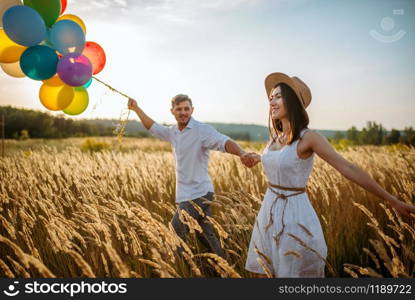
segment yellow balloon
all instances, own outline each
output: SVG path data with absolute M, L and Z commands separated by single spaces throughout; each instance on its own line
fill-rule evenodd
M 40 100 L 44 107 L 50 110 L 55 111 L 66 109 L 70 105 L 74 98 L 75 93 L 73 87 L 67 85 L 57 76 L 50 79 L 46 80 L 42 85 L 39 92 L 39 96 Z
M 21 55 L 25 50 L 27 47 L 22 46 L 15 43 L 11 40 L 8 37 L 3 29 L 0 29 L 0 63 L 11 63 L 15 62 L 19 60 Z
M 10 63 L 0 63 L 0 66 L 5 73 L 13 77 L 20 78 L 26 77 L 26 76 L 23 72 L 20 67 L 20 61 L 16 61 L 18 62 Z
M 86 88 L 82 87 L 76 87 L 75 86 L 74 91 L 75 94 L 71 103 L 66 109 L 63 109 L 63 112 L 69 115 L 78 115 L 85 111 L 85 110 L 88 106 L 89 102 L 89 96 Z
M 84 22 L 78 16 L 70 14 L 66 14 L 59 17 L 56 22 L 57 22 L 61 20 L 70 20 L 76 23 L 81 27 L 85 34 L 86 34 L 86 27 Z

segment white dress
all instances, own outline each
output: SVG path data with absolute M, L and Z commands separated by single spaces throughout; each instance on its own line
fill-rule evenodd
M 245 269 L 252 272 L 266 274 L 265 267 L 276 277 L 324 277 L 325 260 L 327 255 L 327 247 L 319 219 L 308 197 L 307 192 L 301 193 L 285 199 L 277 196 L 274 192 L 289 195 L 295 192 L 272 187 L 268 187 L 254 225 L 246 261 Z M 313 166 L 314 153 L 308 158 L 304 160 L 299 158 L 297 152 L 297 145 L 300 139 L 296 139 L 291 145 L 287 145 L 278 150 L 270 150 L 268 144 L 262 155 L 262 163 L 269 183 L 285 187 L 305 188 Z M 301 139 L 307 129 L 303 129 L 300 134 Z M 305 248 L 302 242 L 306 244 Z

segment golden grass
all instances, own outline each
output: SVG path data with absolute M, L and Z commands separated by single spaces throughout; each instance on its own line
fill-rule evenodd
M 209 168 L 217 193 L 213 206 L 212 222 L 229 256 L 228 262 L 206 251 L 194 236 L 200 228 L 186 213 L 181 216 L 192 229 L 187 241 L 179 240 L 169 223 L 176 209 L 174 201 L 175 173 L 171 147 L 166 143 L 152 139 L 124 139 L 121 145 L 109 138 L 96 140 L 107 145 L 97 152 L 85 151 L 85 139 L 72 139 L 48 142 L 46 146 L 39 141 L 7 142 L 7 156 L 0 159 L 0 276 L 11 277 L 254 277 L 244 267 L 251 231 L 266 188 L 266 181 L 261 165 L 251 169 L 245 168 L 235 156 L 212 152 Z M 348 181 L 318 157 L 308 185 L 308 195 L 321 221 L 328 247 L 326 276 L 413 277 L 415 273 L 415 231 L 413 222 L 402 217 L 356 185 Z M 369 172 L 381 185 L 407 203 L 415 203 L 415 149 L 408 147 L 383 147 L 361 146 L 348 148 L 340 153 Z M 258 150 L 264 145 L 259 143 L 242 143 L 245 148 Z M 181 244 L 185 254 L 179 259 L 174 252 Z M 285 253 L 300 258 L 295 251 Z M 264 257 L 262 263 L 266 266 Z

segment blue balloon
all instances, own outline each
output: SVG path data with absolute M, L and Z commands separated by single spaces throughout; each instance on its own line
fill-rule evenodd
M 50 40 L 50 30 L 51 29 L 47 28 L 46 33 L 46 37 L 41 43 L 40 41 L 40 45 L 48 46 L 49 47 L 53 49 L 54 49 L 54 48 Z
M 83 85 L 83 87 L 87 88 L 91 85 L 93 80 L 92 81 L 92 77 L 87 83 Z
M 44 21 L 37 11 L 30 7 L 26 6 L 13 6 L 6 11 L 3 16 L 3 27 L 7 35 L 10 39 L 18 44 L 29 47 L 34 46 L 43 41 L 46 37 L 46 26 Z
M 46 46 L 37 45 L 29 48 L 24 51 L 20 59 L 20 66 L 24 74 L 30 78 L 36 80 L 43 80 L 48 79 L 54 76 L 57 72 L 58 56 L 54 50 Z
M 51 29 L 50 34 L 50 40 L 54 48 L 58 51 L 63 55 L 66 55 L 70 53 L 77 53 L 81 54 L 84 48 L 85 44 L 85 35 L 81 27 L 76 23 L 70 20 L 62 20 L 55 23 Z

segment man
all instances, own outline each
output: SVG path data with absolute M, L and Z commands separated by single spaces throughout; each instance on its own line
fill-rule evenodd
M 176 201 L 178 208 L 171 221 L 172 225 L 178 236 L 184 240 L 190 228 L 181 221 L 181 210 L 185 211 L 198 222 L 203 231 L 199 238 L 206 245 L 215 253 L 225 259 L 225 253 L 207 217 L 212 215 L 210 204 L 213 199 L 214 191 L 212 182 L 208 174 L 208 168 L 209 150 L 216 150 L 233 154 L 239 156 L 244 164 L 249 167 L 254 166 L 257 162 L 237 144 L 228 137 L 216 131 L 212 126 L 199 122 L 192 118 L 194 109 L 191 99 L 186 95 L 180 94 L 171 99 L 171 112 L 177 121 L 176 125 L 168 127 L 158 124 L 145 114 L 134 99 L 129 99 L 128 107 L 137 113 L 144 127 L 154 136 L 171 143 L 176 162 Z M 200 209 L 196 209 L 193 204 L 198 205 L 203 213 L 200 213 Z M 184 249 L 179 249 L 180 254 Z

